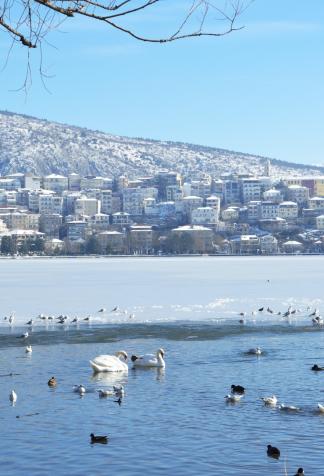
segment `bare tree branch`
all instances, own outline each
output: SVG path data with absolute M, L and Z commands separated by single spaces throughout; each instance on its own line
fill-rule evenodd
M 137 15 L 144 11 L 155 7 L 155 15 L 160 14 L 162 6 L 171 5 L 174 0 L 126 0 L 122 1 L 110 0 L 3 0 L 3 7 L 0 7 L 0 30 L 3 29 L 22 45 L 28 48 L 35 48 L 41 45 L 46 35 L 52 30 L 56 28 L 63 18 L 72 18 L 79 15 L 102 23 L 140 41 L 154 43 L 164 43 L 189 38 L 205 36 L 219 37 L 241 29 L 244 26 L 236 26 L 237 19 L 254 0 L 183 0 L 183 11 L 179 13 L 179 26 L 168 32 L 169 25 L 165 25 L 166 32 L 159 34 L 155 37 L 135 29 L 132 19 L 133 15 Z M 143 18 L 144 27 L 148 25 Z M 223 22 L 224 26 L 220 27 L 220 22 Z M 216 12 L 217 18 L 213 17 Z M 160 25 L 163 27 L 163 20 Z

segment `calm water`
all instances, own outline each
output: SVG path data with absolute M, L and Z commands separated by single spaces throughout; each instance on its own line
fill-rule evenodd
M 1 317 L 0 336 L 0 417 L 2 432 L 0 451 L 7 475 L 77 475 L 106 473 L 124 475 L 217 475 L 259 476 L 263 474 L 285 475 L 284 464 L 293 476 L 300 465 L 308 476 L 323 474 L 322 440 L 324 429 L 324 416 L 316 413 L 316 404 L 324 401 L 324 373 L 310 372 L 313 363 L 324 364 L 324 333 L 311 326 L 308 307 L 323 309 L 323 257 L 282 257 L 274 258 L 101 259 L 57 260 L 0 260 L 0 293 L 2 317 L 15 310 L 15 322 L 11 329 Z M 97 355 L 125 349 L 129 354 L 151 352 L 162 346 L 166 352 L 166 372 L 154 370 L 130 370 L 128 376 L 106 374 L 93 377 L 88 360 Z M 24 353 L 26 343 L 16 337 L 27 329 L 25 322 L 40 313 L 84 317 L 91 314 L 90 324 L 80 320 L 79 326 L 54 324 L 38 319 L 27 342 L 33 345 L 32 356 Z M 263 406 L 259 397 L 276 394 L 280 402 L 301 407 L 299 414 L 288 414 Z M 99 399 L 96 389 L 110 387 L 117 382 L 125 385 L 126 393 L 121 406 L 114 402 L 115 398 Z M 239 404 L 229 405 L 223 400 L 233 383 L 244 385 L 248 392 Z M 300 310 L 290 321 L 268 313 L 250 313 L 262 306 L 284 312 L 290 304 Z M 90 445 L 90 432 L 110 435 L 109 445 Z M 282 456 L 279 462 L 266 457 L 266 444 L 279 446 Z M 260 357 L 246 355 L 245 351 L 259 345 L 267 352 Z M 87 392 L 82 398 L 72 391 L 73 384 L 86 385 Z M 10 406 L 8 395 L 13 387 L 19 396 L 15 407 Z M 50 389 L 46 383 L 53 374 L 58 380 L 58 388 Z M 238 322 L 240 311 L 246 311 L 246 324 L 242 326 Z M 103 307 L 108 311 L 102 314 L 96 312 Z M 119 305 L 118 312 L 109 311 Z

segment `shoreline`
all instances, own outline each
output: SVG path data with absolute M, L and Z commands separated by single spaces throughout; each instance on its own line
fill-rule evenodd
M 224 257 L 233 258 L 237 257 L 244 258 L 252 257 L 259 258 L 284 257 L 297 257 L 301 256 L 306 257 L 315 257 L 324 256 L 324 253 L 293 253 L 281 254 L 265 254 L 261 255 L 253 254 L 241 254 L 243 255 L 235 254 L 180 254 L 156 255 L 131 255 L 133 254 L 125 255 L 126 254 L 118 255 L 64 255 L 60 256 L 44 255 L 40 255 L 30 256 L 26 255 L 12 256 L 6 256 L 0 255 L 0 260 L 17 260 L 54 259 L 112 259 L 119 258 L 130 259 L 128 258 L 137 259 L 145 259 L 152 258 L 156 259 L 175 258 L 217 258 Z

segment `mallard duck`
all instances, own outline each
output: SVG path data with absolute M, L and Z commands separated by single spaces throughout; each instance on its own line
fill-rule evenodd
M 57 382 L 54 376 L 53 377 L 52 376 L 48 382 L 48 386 L 51 387 L 55 387 L 57 386 Z

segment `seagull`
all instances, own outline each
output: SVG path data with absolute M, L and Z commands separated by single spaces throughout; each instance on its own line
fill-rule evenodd
M 225 398 L 227 402 L 232 403 L 236 403 L 240 402 L 240 401 L 243 396 L 244 395 L 236 395 L 238 394 L 232 395 L 229 394 L 224 397 Z
M 79 393 L 81 396 L 85 394 L 86 392 L 86 388 L 81 384 L 79 385 L 74 385 L 73 390 L 75 393 Z
M 273 395 L 269 397 L 262 397 L 261 399 L 264 403 L 265 405 L 272 406 L 276 406 L 277 402 L 277 397 L 274 395 Z
M 99 389 L 98 391 L 97 389 L 100 398 L 106 398 L 106 397 L 115 395 L 115 392 L 112 390 L 105 390 Z
M 120 398 L 124 397 L 125 391 L 124 392 L 124 388 L 121 384 L 121 386 L 113 386 L 113 389 L 116 397 L 120 397 Z
M 108 437 L 106 436 L 95 436 L 92 432 L 90 435 L 91 440 L 91 444 L 97 443 L 106 444 L 108 443 Z
M 26 339 L 29 337 L 29 334 L 27 330 L 25 333 L 19 336 L 17 336 L 17 338 L 21 338 Z
M 298 412 L 300 409 L 299 408 L 295 406 L 291 406 L 283 404 L 281 404 L 280 403 L 279 408 L 281 411 L 292 412 Z
M 86 321 L 90 321 L 91 320 L 91 316 L 90 315 L 88 316 L 82 320 Z
M 31 326 L 33 325 L 33 319 L 29 320 L 26 324 L 26 325 Z
M 264 307 L 262 307 L 257 310 L 260 312 L 262 312 L 264 309 Z
M 12 390 L 9 395 L 9 399 L 12 403 L 14 405 L 16 403 L 17 399 L 17 395 L 15 391 L 13 390 Z
M 76 317 L 70 322 L 75 323 L 79 322 L 78 321 L 78 318 Z
M 273 314 L 274 311 L 269 307 L 267 308 L 267 312 Z
M 267 445 L 267 455 L 274 458 L 279 459 L 280 455 L 280 450 L 277 448 L 270 445 Z
M 30 345 L 28 346 L 26 346 L 25 351 L 27 353 L 32 353 L 32 346 Z
M 106 312 L 106 309 L 104 308 L 102 308 L 97 311 L 98 313 L 102 313 Z
M 324 406 L 318 403 L 317 406 L 320 413 L 324 413 Z
M 119 310 L 119 308 L 120 307 L 116 306 L 109 312 L 115 312 Z
M 313 313 L 309 314 L 309 317 L 316 316 L 318 313 L 319 312 L 317 308 L 316 308 Z

